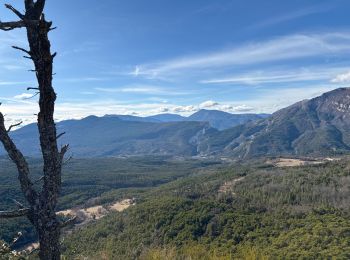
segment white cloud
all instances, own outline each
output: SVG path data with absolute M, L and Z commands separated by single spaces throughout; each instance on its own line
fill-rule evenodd
M 350 71 L 342 74 L 337 75 L 336 77 L 331 80 L 331 82 L 336 83 L 345 83 L 350 82 Z
M 150 77 L 161 77 L 162 74 L 172 73 L 186 69 L 196 69 L 211 68 L 227 66 L 248 65 L 276 61 L 286 60 L 319 56 L 325 57 L 328 55 L 347 53 L 350 51 L 350 33 L 346 32 L 340 32 L 338 33 L 308 34 L 301 34 L 289 35 L 282 37 L 278 37 L 265 41 L 247 44 L 243 46 L 224 51 L 220 51 L 212 53 L 205 53 L 198 55 L 181 57 L 171 60 L 138 66 L 138 75 L 146 75 Z
M 222 110 L 230 112 L 236 112 L 241 113 L 250 112 L 254 111 L 254 107 L 248 106 L 243 104 L 243 105 L 234 106 L 228 105 L 224 105 L 222 108 Z
M 196 106 L 190 105 L 188 106 L 179 106 L 171 108 L 170 107 L 170 111 L 174 112 L 175 113 L 189 113 L 198 111 L 198 108 L 194 107 Z
M 220 104 L 216 102 L 211 100 L 207 100 L 209 101 L 206 101 L 200 104 L 199 107 L 203 108 L 207 108 L 214 107 Z
M 22 93 L 22 94 L 14 96 L 14 99 L 24 100 L 29 99 L 33 97 L 33 94 L 26 93 Z

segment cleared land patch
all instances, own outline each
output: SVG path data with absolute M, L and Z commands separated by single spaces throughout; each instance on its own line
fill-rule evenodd
M 278 159 L 273 159 L 266 161 L 266 164 L 271 164 L 276 167 L 294 167 L 310 165 L 317 165 L 332 161 L 341 160 L 338 158 L 332 158 L 312 159 L 305 159 L 287 158 L 276 158 Z

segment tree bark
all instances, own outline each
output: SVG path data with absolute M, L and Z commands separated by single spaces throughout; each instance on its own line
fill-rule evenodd
M 40 248 L 39 255 L 40 259 L 60 260 L 60 246 L 59 248 L 60 241 L 60 230 L 59 226 L 55 226 L 50 229 L 50 231 L 48 228 L 44 228 L 40 231 L 39 229 L 39 236 Z
M 30 49 L 28 51 L 22 48 L 14 46 L 14 48 L 25 52 L 34 64 L 34 69 L 38 83 L 39 97 L 39 111 L 37 120 L 37 124 L 39 133 L 41 150 L 44 164 L 43 169 L 43 186 L 39 193 L 34 189 L 29 177 L 29 167 L 24 157 L 10 138 L 8 133 L 13 126 L 6 130 L 3 116 L 0 111 L 0 139 L 11 159 L 17 166 L 21 187 L 29 206 L 27 217 L 34 226 L 38 234 L 40 245 L 39 257 L 43 260 L 60 260 L 60 233 L 61 225 L 56 216 L 56 207 L 61 186 L 61 173 L 64 156 L 68 149 L 68 145 L 64 146 L 59 150 L 57 143 L 57 139 L 56 128 L 54 120 L 54 110 L 56 98 L 56 94 L 52 85 L 53 61 L 56 54 L 51 54 L 51 46 L 48 35 L 51 29 L 52 23 L 45 20 L 43 12 L 45 4 L 45 0 L 24 0 L 26 13 L 22 14 L 10 5 L 4 5 L 17 15 L 22 20 L 15 22 L 0 23 L 0 29 L 6 31 L 18 28 L 26 28 L 28 41 Z M 12 216 L 16 213 L 12 212 Z

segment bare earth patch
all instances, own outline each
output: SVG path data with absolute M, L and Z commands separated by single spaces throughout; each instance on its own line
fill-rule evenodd
M 62 211 L 57 212 L 58 215 L 62 215 L 68 217 L 72 217 L 76 216 L 78 221 L 78 222 L 82 222 L 78 225 L 85 224 L 90 221 L 100 219 L 105 216 L 110 212 L 112 211 L 116 211 L 120 212 L 126 209 L 131 206 L 136 204 L 134 199 L 123 199 L 125 200 L 118 201 L 113 204 L 110 206 L 97 205 L 92 207 L 86 208 L 79 208 L 69 209 Z
M 312 160 L 308 160 L 289 158 L 277 158 L 279 159 L 274 159 L 266 161 L 267 164 L 271 164 L 276 167 L 295 167 L 309 165 L 317 165 L 325 163 L 328 161 L 334 160 L 336 159 L 328 158 Z
M 233 180 L 225 182 L 223 185 L 221 185 L 218 191 L 218 193 L 226 193 L 224 194 L 231 192 L 232 195 L 236 195 L 236 194 L 233 189 L 235 185 L 239 182 L 243 181 L 245 177 L 239 177 L 241 178 L 237 178 Z
M 64 232 L 69 233 L 74 229 L 81 227 L 95 220 L 101 219 L 109 213 L 115 211 L 121 212 L 133 205 L 136 205 L 135 199 L 123 199 L 125 200 L 118 201 L 113 204 L 109 206 L 99 205 L 87 208 L 77 208 L 69 209 L 57 212 L 56 214 L 67 217 L 76 217 L 76 223 L 73 228 L 70 228 Z M 39 248 L 39 243 L 32 243 L 27 245 L 19 251 L 26 252 L 31 252 Z
M 132 205 L 135 205 L 135 200 L 133 199 L 126 199 L 121 201 L 114 203 L 116 204 L 112 204 L 109 208 L 109 210 L 112 210 L 120 212 L 126 209 Z

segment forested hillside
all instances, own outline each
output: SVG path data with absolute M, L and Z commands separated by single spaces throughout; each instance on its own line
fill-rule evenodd
M 188 259 L 221 259 L 244 258 L 249 259 L 264 258 L 328 258 L 332 256 L 338 259 L 348 259 L 350 250 L 350 159 L 344 158 L 340 161 L 326 162 L 316 165 L 293 167 L 279 167 L 265 159 L 250 161 L 225 163 L 213 160 L 177 160 L 161 157 L 137 157 L 121 159 L 88 159 L 74 160 L 68 164 L 63 177 L 63 191 L 58 210 L 81 206 L 107 205 L 123 198 L 135 198 L 137 204 L 120 213 L 110 213 L 105 217 L 80 228 L 69 235 L 65 234 L 63 240 L 64 256 L 68 259 L 87 257 L 91 259 Z M 1 208 L 16 208 L 12 199 L 23 201 L 15 183 L 16 175 L 13 167 L 4 157 L 0 162 L 7 167 L 1 169 Z M 23 237 L 17 243 L 18 248 L 30 241 L 35 241 L 36 236 L 27 221 L 22 219 L 1 222 L 1 238 L 10 242 L 17 232 L 23 232 Z M 32 160 L 36 173 L 33 178 L 39 177 L 41 162 Z
M 65 238 L 64 253 L 68 258 L 89 256 L 93 259 L 187 259 L 241 259 L 263 259 L 267 258 L 278 259 L 284 258 L 325 259 L 329 258 L 346 259 L 350 258 L 350 185 L 350 161 L 345 159 L 340 162 L 332 162 L 320 165 L 286 168 L 279 168 L 269 165 L 262 161 L 248 164 L 235 164 L 223 169 L 208 169 L 150 190 L 140 195 L 138 204 L 121 213 L 115 213 Z
M 62 210 L 79 206 L 87 207 L 86 206 L 115 201 L 132 192 L 137 199 L 138 193 L 142 193 L 151 188 L 180 178 L 201 170 L 203 168 L 220 166 L 219 162 L 215 160 L 206 161 L 194 160 L 174 160 L 170 158 L 162 157 L 135 157 L 124 159 L 120 158 L 90 159 L 73 159 L 65 166 L 65 170 L 63 176 L 62 193 L 57 210 Z M 24 199 L 17 181 L 17 175 L 14 165 L 6 158 L 0 158 L 0 193 L 1 197 L 0 204 L 0 210 L 16 209 L 16 204 L 14 200 L 24 203 Z M 9 242 L 15 237 L 18 232 L 24 233 L 20 240 L 16 243 L 15 249 L 31 241 L 36 241 L 36 235 L 28 220 L 24 218 L 18 218 L 13 220 L 8 220 L 0 219 L 0 239 Z M 39 180 L 41 176 L 41 172 L 42 162 L 36 159 L 31 159 L 32 166 L 32 180 Z M 39 188 L 40 181 L 36 181 L 36 188 Z

